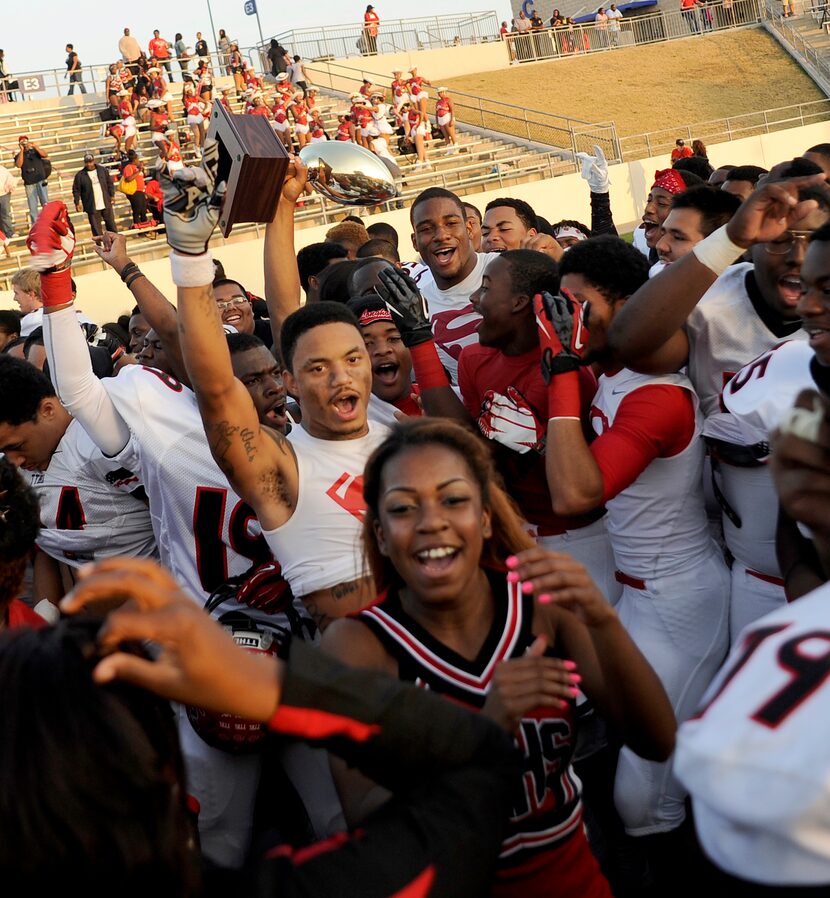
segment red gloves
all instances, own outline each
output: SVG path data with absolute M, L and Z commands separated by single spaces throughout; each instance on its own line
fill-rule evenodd
M 71 263 L 75 246 L 75 234 L 64 203 L 59 201 L 52 201 L 43 207 L 27 238 L 27 245 L 32 255 L 31 266 L 41 272 L 41 296 L 44 307 L 53 307 L 67 304 L 72 301 L 71 280 Z
M 584 363 L 582 356 L 587 342 L 588 334 L 584 321 L 584 306 L 564 290 L 555 297 L 546 293 L 538 294 L 533 298 L 540 341 L 542 374 L 548 386 L 548 418 L 580 418 L 579 382 L 577 371 Z

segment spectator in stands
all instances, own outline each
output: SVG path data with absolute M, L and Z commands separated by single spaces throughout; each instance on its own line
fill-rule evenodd
M 448 146 L 448 153 L 453 153 L 458 152 L 457 140 L 455 128 L 454 106 L 447 87 L 438 87 L 437 91 L 438 95 L 435 110 L 437 124 Z
M 217 41 L 217 45 L 219 60 L 219 66 L 224 69 L 225 74 L 232 74 L 230 66 L 230 62 L 231 42 L 228 38 L 224 29 L 219 29 L 219 36 Z
M 51 162 L 45 164 L 48 159 L 48 152 L 42 149 L 25 135 L 20 135 L 19 140 L 19 148 L 14 165 L 20 169 L 26 193 L 31 222 L 33 225 L 38 215 L 38 208 L 49 202 L 47 181 L 51 168 Z
M 708 162 L 709 160 L 706 145 L 701 139 L 695 139 L 692 143 L 693 156 L 704 158 Z
M 619 45 L 620 25 L 620 21 L 624 16 L 613 2 L 606 13 L 608 21 L 608 32 L 611 46 L 615 47 Z
M 686 22 L 691 33 L 696 34 L 700 33 L 701 29 L 701 23 L 699 11 L 702 5 L 698 0 L 680 0 L 680 5 L 681 13 Z
M 339 243 L 321 242 L 305 246 L 297 254 L 297 263 L 301 285 L 306 295 L 306 303 L 319 302 L 319 275 L 330 265 L 346 261 L 348 257 L 347 250 Z
M 363 51 L 365 55 L 377 55 L 377 39 L 379 27 L 379 17 L 371 4 L 366 7 L 364 15 L 363 44 Z
M 608 47 L 608 16 L 606 15 L 604 7 L 600 7 L 594 17 L 595 31 L 600 47 Z
M 3 352 L 8 345 L 16 340 L 20 337 L 21 318 L 20 313 L 12 310 L 0 310 L 0 352 Z
M 270 72 L 275 77 L 279 74 L 287 72 L 290 59 L 286 49 L 275 39 L 271 39 L 267 55 L 270 66 Z
M 767 170 L 759 166 L 746 165 L 733 167 L 728 171 L 720 189 L 738 196 L 743 202 L 752 193 L 762 176 L 768 174 Z
M 189 58 L 188 49 L 184 41 L 181 33 L 176 33 L 175 37 L 174 48 L 177 60 L 184 80 L 184 73 L 187 72 L 189 64 Z
M 686 158 L 693 155 L 693 150 L 686 145 L 684 139 L 676 139 L 675 146 L 671 153 L 671 162 L 673 163 L 682 158 Z
M 525 10 L 521 10 L 518 17 L 513 19 L 513 28 L 518 36 L 513 42 L 517 52 L 517 57 L 519 61 L 532 59 L 533 55 L 529 34 L 531 28 L 531 24 L 524 11 Z
M 536 31 L 540 31 L 544 29 L 544 23 L 538 11 L 534 9 L 532 12 L 530 22 L 531 26 L 531 30 Z
M 245 69 L 243 59 L 237 43 L 235 42 L 230 44 L 228 56 L 229 72 L 233 77 L 235 87 L 239 96 L 241 96 L 245 89 L 244 74 Z
M 114 187 L 113 182 L 106 168 L 96 163 L 94 155 L 88 151 L 83 158 L 83 168 L 77 172 L 73 181 L 72 191 L 76 212 L 86 211 L 93 236 L 103 236 L 105 224 L 107 230 L 114 232 L 117 230 L 113 214 L 112 202 L 114 195 Z
M 166 105 L 168 116 L 172 116 L 172 108 L 173 96 L 169 88 L 168 82 L 163 76 L 161 68 L 157 66 L 152 66 L 147 70 L 147 74 L 150 78 L 150 92 L 153 98 L 162 100 Z
M 337 243 L 343 246 L 346 250 L 350 260 L 355 260 L 358 249 L 370 239 L 365 227 L 361 224 L 350 221 L 343 221 L 328 230 L 325 237 L 326 242 Z
M 291 83 L 303 91 L 303 96 L 307 96 L 309 78 L 305 69 L 304 63 L 299 55 L 294 55 L 291 63 L 287 69 Z
M 10 240 L 15 236 L 13 214 L 11 204 L 12 194 L 16 187 L 17 178 L 7 169 L 0 164 L 0 239 L 6 256 L 10 256 L 9 247 Z
M 118 44 L 118 48 L 124 63 L 128 66 L 134 67 L 142 55 L 142 51 L 138 42 L 130 33 L 130 28 L 124 28 L 123 35 Z
M 482 215 L 478 208 L 469 202 L 464 202 L 463 204 L 465 211 L 465 220 L 471 235 L 471 240 L 475 252 L 481 252 L 482 233 L 481 229 L 482 221 Z
M 122 173 L 122 180 L 128 184 L 135 184 L 135 189 L 133 193 L 127 193 L 126 195 L 131 207 L 134 228 L 141 229 L 148 227 L 147 216 L 147 203 L 145 189 L 145 174 L 144 165 L 135 150 L 129 150 L 128 155 L 128 162 Z M 155 232 L 149 232 L 148 237 L 155 238 Z
M 157 28 L 153 33 L 153 37 L 150 41 L 148 47 L 149 57 L 158 61 L 166 69 L 171 81 L 173 80 L 172 75 L 170 45 L 168 41 L 160 36 L 160 32 Z
M 68 95 L 73 95 L 77 83 L 81 94 L 86 94 L 86 88 L 82 81 L 82 67 L 78 55 L 74 50 L 73 44 L 67 43 L 66 48 L 67 55 L 66 64 L 67 70 L 66 77 L 68 77 L 70 83 Z
M 0 103 L 5 101 L 14 102 L 14 92 L 10 89 L 11 81 L 10 74 L 7 69 L 4 57 L 4 50 L 0 48 Z
M 196 32 L 196 41 L 194 47 L 194 54 L 201 59 L 209 57 L 209 49 L 207 43 L 203 38 L 201 32 Z

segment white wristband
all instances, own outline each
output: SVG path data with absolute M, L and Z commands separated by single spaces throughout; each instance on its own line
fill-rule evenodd
M 719 276 L 745 252 L 745 248 L 734 244 L 728 237 L 725 224 L 719 228 L 696 245 L 692 250 L 698 261 Z
M 171 251 L 170 257 L 172 280 L 177 287 L 201 287 L 211 285 L 215 278 L 215 271 L 212 254 L 208 252 L 198 255 L 186 255 Z

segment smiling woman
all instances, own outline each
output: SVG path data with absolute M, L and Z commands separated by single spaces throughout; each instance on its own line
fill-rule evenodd
M 570 767 L 576 728 L 575 698 L 581 688 L 611 720 L 634 750 L 650 757 L 665 757 L 673 745 L 674 719 L 659 681 L 624 631 L 616 615 L 582 567 L 567 556 L 536 548 L 498 481 L 485 445 L 464 428 L 446 420 L 423 419 L 398 425 L 368 461 L 364 475 L 364 547 L 381 598 L 356 618 L 334 622 L 324 635 L 322 647 L 351 665 L 382 670 L 479 709 L 519 738 L 531 774 L 519 789 L 503 846 L 492 895 L 541 897 L 555 888 L 561 898 L 604 898 L 611 894 L 583 835 L 580 785 Z M 342 767 L 334 767 L 349 822 L 356 823 L 384 797 L 381 790 Z

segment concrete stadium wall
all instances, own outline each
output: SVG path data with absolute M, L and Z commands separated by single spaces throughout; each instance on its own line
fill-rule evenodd
M 487 202 L 500 196 L 510 195 L 530 202 L 536 211 L 551 221 L 570 217 L 590 223 L 589 193 L 578 172 L 561 177 L 468 195 L 464 198 L 483 210 Z M 722 164 L 754 164 L 769 168 L 774 164 L 797 155 L 816 143 L 830 141 L 830 122 L 709 146 L 709 159 L 715 167 Z M 639 221 L 655 171 L 669 165 L 668 157 L 662 156 L 616 165 L 610 169 L 612 207 L 618 228 L 622 233 L 630 230 Z M 79 308 L 98 322 L 113 320 L 132 308 L 132 298 L 114 272 L 108 270 L 77 276 Z M 212 248 L 214 256 L 221 260 L 229 276 L 239 278 L 248 289 L 259 295 L 265 290 L 262 260 L 263 240 L 257 239 Z M 401 257 L 406 260 L 414 257 L 410 241 L 409 212 L 407 208 L 364 218 L 365 222 L 386 221 L 396 228 L 401 238 Z M 164 258 L 140 263 L 142 271 L 174 302 L 176 292 L 171 280 L 168 260 Z M 322 239 L 331 224 L 296 230 L 296 249 Z M 16 308 L 10 292 L 0 293 L 0 308 Z
M 510 61 L 506 46 L 501 40 L 473 45 L 379 55 L 370 57 L 338 59 L 330 64 L 318 61 L 305 63 L 314 83 L 322 87 L 352 93 L 367 72 L 372 75 L 382 75 L 390 81 L 394 70 L 408 71 L 410 67 L 417 66 L 421 74 L 426 77 L 437 87 L 441 80 L 465 75 L 508 68 Z

